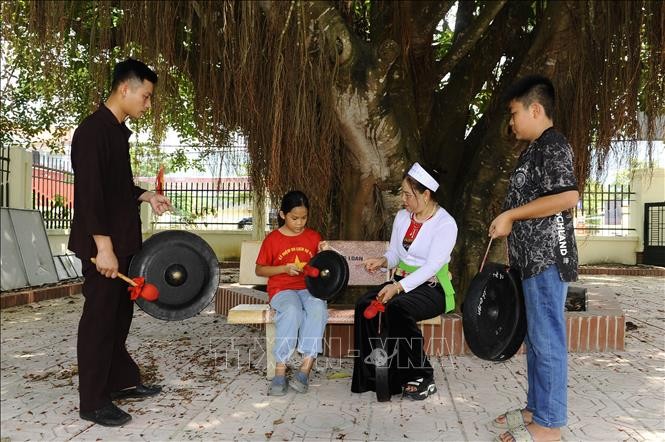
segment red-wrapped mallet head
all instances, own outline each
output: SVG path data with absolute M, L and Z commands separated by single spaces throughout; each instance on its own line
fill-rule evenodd
M 304 275 L 308 277 L 316 278 L 319 277 L 320 271 L 318 268 L 307 265 L 303 268 Z
M 145 283 L 145 279 L 142 277 L 136 277 L 131 280 L 134 283 L 127 289 L 130 293 L 130 299 L 135 300 L 141 297 L 151 302 L 157 300 L 159 296 L 159 292 L 158 288 L 154 285 L 149 283 Z
M 159 292 L 158 288 L 154 285 L 149 283 L 145 283 L 140 293 L 140 296 L 148 301 L 152 302 L 157 300 L 159 296 Z
M 363 314 L 366 319 L 371 319 L 375 317 L 379 312 L 385 312 L 385 305 L 376 299 L 374 298 L 368 306 L 364 311 Z
M 159 296 L 158 288 L 154 285 L 149 283 L 145 283 L 145 279 L 142 277 L 135 277 L 131 279 L 118 271 L 117 276 L 124 281 L 131 285 L 128 289 L 130 293 L 130 299 L 135 301 L 138 297 L 142 297 L 148 301 L 155 301 Z M 96 263 L 96 259 L 91 257 L 91 262 Z

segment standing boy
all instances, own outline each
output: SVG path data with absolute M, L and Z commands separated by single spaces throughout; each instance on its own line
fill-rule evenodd
M 119 426 L 129 421 L 132 417 L 112 403 L 111 398 L 137 397 L 141 398 L 158 394 L 162 388 L 158 386 L 146 386 L 141 383 L 139 368 L 127 351 L 125 344 L 133 316 L 133 302 L 129 298 L 126 284 L 117 277 L 118 273 L 126 273 L 132 256 L 142 247 L 139 207 L 141 202 L 149 202 L 156 214 L 161 214 L 170 208 L 169 200 L 163 196 L 140 188 L 134 185 L 130 162 L 128 139 L 132 133 L 124 123 L 127 118 L 140 118 L 150 107 L 154 86 L 157 82 L 157 75 L 142 62 L 130 58 L 114 66 L 111 96 L 78 126 L 73 136 L 71 157 L 74 174 L 74 214 L 68 248 L 82 260 L 84 281 L 83 290 L 85 301 L 78 329 L 77 348 L 81 418 L 106 426 Z M 91 263 L 90 258 L 96 258 L 96 264 Z
M 527 319 L 527 369 L 528 387 L 526 408 L 500 415 L 495 421 L 495 425 L 509 430 L 499 437 L 505 442 L 521 439 L 543 441 L 559 440 L 561 436 L 560 428 L 567 424 L 567 351 L 564 307 L 568 283 L 577 279 L 577 254 L 572 217 L 569 209 L 576 205 L 579 197 L 573 166 L 572 150 L 565 137 L 553 128 L 554 88 L 550 80 L 541 76 L 527 76 L 511 87 L 506 96 L 510 111 L 510 125 L 517 139 L 530 143 L 521 154 L 511 177 L 503 212 L 493 220 L 488 233 L 493 238 L 508 236 L 510 264 L 521 272 Z

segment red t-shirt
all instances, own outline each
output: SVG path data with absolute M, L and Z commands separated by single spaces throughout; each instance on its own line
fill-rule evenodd
M 271 232 L 263 241 L 255 264 L 266 266 L 279 266 L 291 263 L 296 264 L 302 269 L 317 252 L 319 243 L 322 239 L 319 233 L 306 227 L 303 232 L 295 236 L 286 236 L 277 229 Z M 292 277 L 286 273 L 282 273 L 269 278 L 267 288 L 270 299 L 279 292 L 285 290 L 301 290 L 306 288 L 304 273 Z

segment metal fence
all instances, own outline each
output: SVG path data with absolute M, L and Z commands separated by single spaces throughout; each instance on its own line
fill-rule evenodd
M 33 209 L 40 210 L 46 229 L 70 229 L 73 215 L 74 181 L 73 172 L 69 158 L 62 156 L 54 156 L 34 151 L 33 155 L 32 174 L 32 191 Z
M 252 214 L 253 196 L 251 184 L 247 177 L 240 178 L 200 179 L 200 181 L 176 182 L 165 182 L 164 187 L 164 193 L 170 200 L 175 210 L 156 218 L 153 222 L 156 229 L 166 229 L 178 226 L 190 226 L 197 229 L 224 229 L 228 230 L 243 229 L 252 229 Z
M 219 229 L 232 230 L 253 228 L 252 210 L 253 206 L 253 195 L 251 183 L 247 177 L 233 178 L 185 178 L 167 181 L 163 189 L 176 210 L 153 219 L 153 227 L 157 229 L 186 228 L 208 230 Z M 46 229 L 62 229 L 70 227 L 73 214 L 73 173 L 69 157 L 55 156 L 33 151 L 32 182 L 33 208 L 41 211 Z M 592 184 L 585 188 L 574 211 L 576 233 L 582 235 L 623 236 L 635 233 L 635 229 L 630 227 L 630 208 L 635 196 L 628 185 L 608 185 Z M 8 205 L 9 148 L 3 146 L 0 152 L 0 171 L 1 175 L 0 202 L 3 206 Z M 140 185 L 155 179 L 138 178 Z
M 4 146 L 0 146 L 0 207 L 9 207 L 9 175 L 10 171 L 9 167 L 10 159 L 9 151 L 10 147 L 2 145 Z
M 629 185 L 609 185 L 593 184 L 587 186 L 582 194 L 574 212 L 576 234 L 607 236 L 624 236 L 635 233 L 635 229 L 630 227 L 630 210 L 631 202 L 635 201 L 634 197 L 635 193 L 631 191 Z

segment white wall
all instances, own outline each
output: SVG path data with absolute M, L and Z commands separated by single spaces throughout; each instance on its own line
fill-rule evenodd
M 635 251 L 639 241 L 638 236 L 628 236 L 614 237 L 602 236 L 576 235 L 579 258 L 579 264 L 594 264 L 613 263 L 631 265 L 636 264 L 636 256 Z
M 665 201 L 665 168 L 656 168 L 652 170 L 642 170 L 636 171 L 631 182 L 631 191 L 635 192 L 635 201 L 631 203 L 630 227 L 635 229 L 636 234 L 639 238 L 639 243 L 636 248 L 636 252 L 642 252 L 644 248 L 644 204 L 651 202 L 660 202 Z

